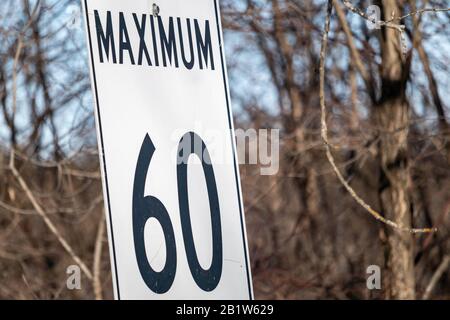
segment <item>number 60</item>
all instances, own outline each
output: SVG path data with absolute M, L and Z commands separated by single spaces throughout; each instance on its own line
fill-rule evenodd
M 220 211 L 215 177 L 208 150 L 203 140 L 193 132 L 188 132 L 181 138 L 178 146 L 177 179 L 179 208 L 185 251 L 192 276 L 196 283 L 202 290 L 211 291 L 216 288 L 220 280 L 222 272 L 222 258 L 223 254 Z M 135 171 L 133 193 L 133 206 L 132 210 L 134 243 L 138 266 L 142 277 L 147 286 L 154 292 L 160 294 L 167 292 L 171 288 L 176 272 L 177 257 L 174 230 L 168 212 L 160 200 L 152 196 L 144 196 L 145 183 L 148 170 L 155 148 L 148 134 L 144 138 L 140 151 Z M 199 262 L 193 238 L 188 197 L 187 168 L 188 158 L 192 153 L 201 159 L 208 193 L 212 228 L 212 261 L 209 269 L 203 269 Z M 166 259 L 164 267 L 160 272 L 156 272 L 151 266 L 147 257 L 145 248 L 144 233 L 145 223 L 151 218 L 155 218 L 160 224 L 164 234 L 166 249 Z M 195 150 L 194 146 L 201 146 L 200 150 Z M 191 146 L 186 153 L 186 145 Z

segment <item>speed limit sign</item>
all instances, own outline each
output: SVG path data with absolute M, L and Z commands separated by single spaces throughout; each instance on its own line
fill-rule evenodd
M 218 0 L 82 0 L 87 34 L 99 146 L 115 296 L 118 299 L 252 299 L 252 288 L 243 209 L 223 46 Z

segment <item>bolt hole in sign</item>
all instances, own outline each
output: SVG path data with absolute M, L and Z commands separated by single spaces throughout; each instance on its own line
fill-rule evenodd
M 116 299 L 252 299 L 252 288 L 243 210 L 223 47 L 218 0 L 158 0 L 158 2 L 146 0 L 82 0 L 91 66 L 91 80 L 95 99 L 97 128 L 109 238 L 114 290 Z

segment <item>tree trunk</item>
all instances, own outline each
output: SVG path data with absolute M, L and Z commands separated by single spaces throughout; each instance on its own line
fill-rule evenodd
M 402 226 L 412 228 L 408 191 L 409 177 L 407 145 L 409 118 L 409 108 L 405 93 L 409 69 L 402 56 L 399 32 L 391 28 L 383 28 L 380 40 L 382 55 L 382 63 L 381 96 L 375 108 L 375 120 L 380 133 L 379 153 L 380 157 L 380 196 L 385 216 Z M 388 298 L 397 299 L 415 299 L 415 284 L 413 254 L 413 239 L 410 233 L 388 227 L 387 233 L 387 269 L 388 273 L 387 284 Z M 383 5 L 384 19 L 390 19 L 393 11 L 397 17 L 401 14 L 395 0 L 384 0 Z

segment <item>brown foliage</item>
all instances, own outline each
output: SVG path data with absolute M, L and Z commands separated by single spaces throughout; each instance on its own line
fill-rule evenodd
M 327 2 L 287 0 L 225 0 L 221 3 L 235 116 L 236 128 L 277 128 L 281 129 L 280 170 L 275 176 L 259 175 L 259 165 L 241 165 L 241 174 L 255 297 L 281 299 L 351 299 L 422 298 L 449 298 L 450 279 L 448 270 L 450 191 L 448 109 L 444 97 L 448 95 L 448 31 L 449 17 L 446 12 L 431 12 L 394 19 L 419 9 L 416 1 L 392 0 L 380 2 L 388 21 L 406 24 L 408 52 L 402 53 L 402 44 L 395 28 L 366 29 L 364 18 L 348 11 L 345 2 L 364 9 L 369 1 L 335 1 L 325 63 L 324 98 L 326 102 L 329 145 L 343 178 L 361 198 L 382 216 L 408 228 L 437 227 L 438 233 L 412 234 L 392 228 L 376 220 L 354 200 L 336 177 L 326 155 L 321 135 L 319 80 L 320 46 Z M 112 298 L 111 275 L 104 223 L 102 192 L 83 30 L 66 28 L 65 9 L 71 0 L 49 1 L 36 13 L 27 1 L 5 1 L 0 10 L 0 207 L 0 298 L 27 299 L 75 299 Z M 86 267 L 81 290 L 67 290 L 66 270 L 78 257 Z M 375 264 L 382 268 L 382 290 L 369 291 L 366 287 L 366 267 Z M 429 7 L 439 7 L 434 1 L 426 1 Z M 10 165 L 12 155 L 16 172 Z

